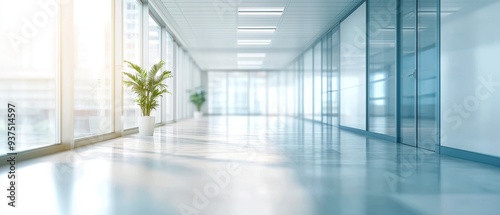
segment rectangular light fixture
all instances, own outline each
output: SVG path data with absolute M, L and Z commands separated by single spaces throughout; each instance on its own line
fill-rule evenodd
M 238 53 L 237 56 L 239 58 L 262 58 L 266 56 L 266 54 L 264 53 Z
M 263 61 L 238 61 L 238 65 L 262 65 L 263 63 Z
M 238 27 L 238 32 L 258 32 L 271 33 L 275 32 L 276 28 L 276 26 L 254 26 L 250 27 L 244 26 L 246 27 Z
M 254 70 L 261 69 L 261 66 L 240 66 L 242 65 L 238 66 L 238 69 L 243 70 Z
M 245 7 L 241 8 L 242 7 L 238 8 L 238 14 L 241 15 L 275 15 L 279 16 L 283 14 L 284 9 L 283 7 L 279 7 L 261 8 L 255 8 Z
M 271 40 L 238 40 L 238 45 L 269 45 L 271 42 Z

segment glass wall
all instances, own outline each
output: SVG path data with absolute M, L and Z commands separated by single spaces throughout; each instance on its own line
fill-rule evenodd
M 368 24 L 368 95 L 368 130 L 372 132 L 392 136 L 396 136 L 396 83 L 397 55 L 397 49 L 396 45 L 397 33 L 396 29 L 397 23 L 397 15 L 396 0 L 373 0 L 367 2 L 369 23 Z
M 437 138 L 439 97 L 438 86 L 438 42 L 439 34 L 437 22 L 438 3 L 434 1 L 418 0 L 419 1 L 373 0 L 359 5 L 349 16 L 345 18 L 280 72 L 267 71 L 265 89 L 260 89 L 260 93 L 265 94 L 267 103 L 267 114 L 288 115 L 333 125 L 375 133 L 388 140 L 399 140 L 403 143 L 433 150 L 438 143 Z M 264 86 L 264 79 L 259 85 L 252 81 L 254 74 L 250 73 L 248 91 L 239 90 L 232 86 L 223 90 L 218 87 L 213 93 L 220 91 L 230 96 L 239 95 L 243 100 L 239 102 L 241 111 L 225 112 L 231 114 L 259 114 L 259 111 L 243 109 L 247 92 L 251 95 L 251 103 L 264 104 L 255 99 L 258 89 Z M 217 73 L 209 73 L 210 79 L 230 81 L 232 78 L 222 77 Z M 230 110 L 237 100 L 229 98 L 226 109 Z M 211 114 L 218 114 L 224 111 L 211 110 Z M 412 138 L 412 144 L 405 141 Z M 248 83 L 244 81 L 239 88 Z M 226 75 L 232 76 L 230 71 Z
M 287 107 L 288 105 L 295 106 L 297 103 L 289 103 L 288 98 L 296 96 L 293 88 L 290 84 L 292 77 L 286 77 L 289 73 L 273 71 L 210 71 L 207 73 L 208 79 L 208 96 L 211 98 L 207 100 L 208 104 L 208 114 L 215 115 L 273 115 L 285 115 L 294 110 L 294 107 Z
M 500 74 L 498 70 L 498 56 L 500 56 L 500 29 L 496 21 L 500 19 L 500 2 L 495 0 L 481 0 L 468 2 L 448 1 L 442 1 L 441 8 L 441 93 L 441 115 L 442 119 L 441 128 L 441 145 L 447 147 L 500 157 L 500 145 L 498 141 L 500 137 L 498 130 L 500 126 L 500 113 L 497 109 L 500 105 L 500 97 L 499 88 Z
M 195 109 L 194 104 L 191 103 L 189 98 L 190 96 L 190 91 L 194 90 L 201 87 L 201 79 L 200 70 L 185 50 L 176 45 L 177 55 L 177 60 L 176 69 L 173 74 L 176 78 L 176 88 L 174 92 L 176 95 L 176 101 L 177 99 L 176 108 L 177 112 L 176 116 L 176 120 L 186 119 L 192 117 Z M 206 98 L 210 101 L 210 99 Z
M 313 51 L 314 49 L 313 78 L 313 95 L 312 93 L 313 99 L 313 119 L 316 121 L 322 121 L 321 117 L 322 113 L 322 58 L 322 46 L 321 48 L 322 43 L 320 42 L 315 45 Z
M 303 118 L 313 120 L 314 109 L 313 108 L 314 103 L 313 92 L 314 87 L 313 60 L 313 50 L 309 49 L 303 56 L 303 100 L 304 104 L 303 102 L 304 107 L 303 111 Z
M 249 113 L 249 87 L 248 72 L 230 72 L 227 77 L 228 82 L 227 86 L 228 86 L 227 90 L 228 96 L 228 114 L 233 115 L 241 115 Z
M 137 127 L 137 117 L 141 114 L 134 100 L 134 95 L 125 87 L 119 90 L 123 71 L 132 71 L 122 64 L 123 60 L 131 61 L 139 65 L 145 64 L 149 66 L 161 59 L 166 60 L 165 69 L 182 71 L 175 84 L 172 78 L 166 82 L 172 91 L 179 95 L 181 101 L 169 95 L 164 98 L 169 105 L 159 108 L 157 112 L 167 114 L 164 118 L 157 115 L 157 122 L 166 122 L 174 119 L 173 103 L 184 108 L 175 117 L 179 119 L 190 117 L 194 108 L 189 102 L 187 90 L 201 85 L 200 70 L 186 52 L 174 57 L 174 41 L 160 24 L 162 20 L 146 16 L 144 21 L 142 11 L 150 10 L 153 15 L 153 8 L 136 0 L 124 0 L 121 8 L 114 8 L 116 2 L 109 0 L 68 1 L 62 9 L 57 1 L 39 2 L 29 0 L 10 3 L 4 0 L 0 4 L 0 30 L 5 37 L 0 38 L 0 57 L 4 60 L 0 61 L 0 103 L 5 104 L 0 107 L 6 113 L 8 102 L 16 106 L 16 152 L 58 144 L 73 147 L 73 139 L 78 146 L 119 136 L 123 130 Z M 7 140 L 7 120 L 3 117 L 0 121 L 0 136 Z M 6 147 L 0 147 L 0 155 L 7 153 Z M 57 151 L 65 147 L 55 146 L 49 149 Z M 178 91 L 172 89 L 179 85 Z M 115 30 L 123 27 L 123 31 Z
M 366 128 L 366 6 L 364 3 L 340 24 L 341 41 L 340 45 L 341 49 L 341 82 L 340 80 L 341 86 L 341 113 L 340 124 L 343 126 L 365 130 Z
M 174 42 L 172 37 L 168 34 L 163 38 L 165 38 L 164 42 L 166 50 L 165 63 L 165 69 L 169 71 L 174 71 Z M 164 95 L 166 102 L 165 109 L 164 107 L 165 120 L 168 122 L 174 120 L 174 115 L 173 111 L 174 103 L 174 98 L 172 94 L 168 93 Z M 169 91 L 172 92 L 172 90 L 174 86 L 174 80 L 173 78 L 169 78 L 166 82 Z
M 149 26 L 149 31 L 148 38 L 149 42 L 148 49 L 148 57 L 149 61 L 148 63 L 148 67 L 150 67 L 162 60 L 161 49 L 162 51 L 161 34 L 161 28 L 160 26 L 154 18 L 150 15 L 148 20 Z M 158 101 L 159 106 L 154 110 L 151 112 L 151 116 L 155 116 L 155 119 L 156 123 L 161 123 L 162 119 L 162 102 Z M 164 69 L 166 68 L 161 68 Z M 162 99 L 164 98 L 159 98 Z
M 74 50 L 75 48 L 74 71 L 74 134 L 75 138 L 85 137 L 113 132 L 113 119 L 114 115 L 113 106 L 113 93 L 112 89 L 113 71 L 112 67 L 113 63 L 112 55 L 113 47 L 112 43 L 113 39 L 111 0 L 90 0 L 86 1 L 74 1 Z M 99 4 L 99 8 L 94 6 Z
M 439 143 L 438 137 L 439 121 L 439 97 L 439 45 L 439 18 L 439 1 L 434 1 L 420 0 L 418 6 L 418 63 L 418 102 L 418 142 L 419 148 L 434 150 Z
M 296 110 L 297 116 L 301 117 L 299 118 L 304 118 L 304 109 L 305 105 L 304 98 L 304 68 L 303 59 L 305 59 L 301 56 L 299 56 L 296 63 L 296 69 L 295 73 L 296 77 L 296 93 L 298 100 L 297 98 Z
M 298 95 L 296 93 L 296 87 L 297 89 L 296 82 L 296 71 L 295 64 L 292 64 L 288 69 L 286 75 L 288 79 L 286 87 L 287 87 L 287 104 L 286 102 L 287 109 L 286 107 L 287 111 L 286 110 L 287 115 L 295 115 L 296 113 L 296 103 Z
M 126 0 L 124 3 L 124 8 L 123 15 L 124 19 L 123 30 L 123 50 L 124 60 L 132 62 L 138 65 L 142 65 L 141 61 L 142 57 L 141 34 L 141 4 L 136 0 Z M 124 121 L 123 127 L 126 129 L 137 127 L 138 125 L 137 118 L 142 115 L 139 106 L 135 102 L 135 96 L 128 87 L 124 87 L 123 110 Z M 133 72 L 133 70 L 127 66 L 123 69 L 128 72 Z
M 268 103 L 267 113 L 270 115 L 276 115 L 279 113 L 278 108 L 278 103 L 279 93 L 278 91 L 279 87 L 278 82 L 279 78 L 277 72 L 269 72 L 267 75 L 268 79 L 267 84 L 267 105 Z
M 207 94 L 208 102 L 208 113 L 216 115 L 223 115 L 227 114 L 227 72 L 208 72 L 208 90 Z
M 331 86 L 331 111 L 332 121 L 331 119 L 333 125 L 339 125 L 340 121 L 340 36 L 339 29 L 338 27 L 332 31 L 331 46 L 331 82 L 330 80 Z
M 27 16 L 30 21 L 34 13 L 40 11 L 38 1 L 28 0 L 24 1 L 0 1 L 0 34 L 4 36 L 0 40 L 0 95 L 0 110 L 3 114 L 0 118 L 0 136 L 2 143 L 0 150 L 0 155 L 7 153 L 7 143 L 3 144 L 7 137 L 7 109 L 8 103 L 14 104 L 16 111 L 16 142 L 18 151 L 60 143 L 59 132 L 59 92 L 60 88 L 58 82 L 60 75 L 59 65 L 60 61 L 59 47 L 59 17 L 54 14 L 45 14 L 45 21 L 33 22 L 31 27 L 27 27 L 23 30 L 22 26 L 26 26 L 24 22 Z M 53 9 L 57 11 L 60 8 L 56 5 Z
M 279 85 L 278 94 L 278 110 L 280 115 L 285 115 L 287 111 L 287 105 L 286 107 L 287 99 L 287 82 L 288 80 L 287 71 L 285 70 L 278 72 L 278 87 Z
M 184 50 L 177 45 L 176 46 L 176 51 L 177 65 L 173 75 L 174 75 L 176 79 L 176 87 L 175 91 L 178 102 L 179 101 L 176 105 L 177 119 L 183 119 L 187 113 L 186 109 L 187 109 L 189 104 L 185 104 L 187 103 L 183 102 L 187 100 L 188 93 L 185 85 L 185 81 L 184 78 L 186 78 L 187 65 L 187 61 L 186 56 Z
M 322 116 L 321 121 L 326 124 L 332 125 L 331 118 L 332 113 L 331 104 L 332 104 L 331 97 L 331 90 L 332 92 L 331 83 L 331 61 L 329 60 L 331 57 L 331 32 L 322 39 L 322 45 L 321 50 L 322 48 L 321 69 L 321 76 L 322 80 L 321 95 L 322 99 L 321 106 Z
M 255 72 L 248 75 L 249 80 L 248 97 L 249 105 L 249 114 L 262 115 L 267 115 L 267 109 L 267 73 L 265 72 Z

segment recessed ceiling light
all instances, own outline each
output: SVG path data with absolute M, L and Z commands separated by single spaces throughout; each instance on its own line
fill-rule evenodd
M 240 69 L 258 69 L 262 67 L 262 65 L 243 65 L 239 64 L 236 66 Z
M 238 14 L 241 15 L 282 15 L 284 8 L 282 7 L 261 8 L 249 8 L 243 7 L 245 8 L 238 8 Z
M 266 32 L 270 33 L 275 32 L 276 28 L 276 26 L 255 26 L 251 27 L 238 27 L 238 32 Z
M 263 61 L 238 61 L 238 65 L 262 65 L 263 63 Z
M 255 58 L 264 57 L 267 55 L 264 53 L 238 53 L 237 56 L 239 58 Z
M 271 40 L 238 40 L 238 45 L 269 45 L 271 42 Z

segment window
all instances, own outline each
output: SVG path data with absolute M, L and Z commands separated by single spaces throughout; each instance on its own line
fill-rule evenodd
M 267 81 L 267 77 L 266 72 L 256 72 L 249 75 L 249 114 L 263 115 L 267 114 L 267 98 L 266 100 L 267 91 L 266 87 Z
M 227 104 L 227 81 L 226 72 L 209 72 L 208 81 L 208 110 L 209 114 L 222 115 L 226 114 Z
M 55 144 L 60 142 L 58 135 L 59 127 L 58 121 L 59 115 L 59 74 L 59 64 L 60 60 L 59 53 L 59 20 L 55 12 L 59 6 L 53 4 L 54 13 L 49 13 L 39 8 L 38 1 L 30 0 L 24 1 L 0 1 L 0 34 L 5 36 L 0 41 L 0 77 L 0 111 L 7 114 L 7 104 L 11 102 L 16 106 L 16 136 L 17 150 L 25 150 Z M 7 117 L 0 117 L 0 139 L 7 140 Z M 6 154 L 6 147 L 2 146 L 0 150 L 0 154 Z M 28 28 L 28 31 L 23 31 L 23 28 Z M 35 18 L 34 14 L 40 15 Z
M 247 72 L 229 72 L 228 75 L 228 114 L 233 115 L 244 115 L 248 114 L 248 106 L 249 108 L 248 101 L 248 76 Z
M 113 30 L 111 20 L 112 16 L 111 1 L 93 0 L 75 1 L 74 6 L 75 64 L 74 72 L 75 102 L 74 122 L 75 126 L 74 136 L 77 138 L 108 133 L 113 132 L 113 111 L 112 74 Z
M 166 60 L 165 69 L 169 71 L 173 72 L 174 60 L 174 55 L 173 57 L 174 51 L 174 42 L 171 36 L 167 34 L 165 38 L 166 50 Z M 170 121 L 174 120 L 173 111 L 174 100 L 172 94 L 165 94 L 166 103 L 165 110 L 165 120 Z M 173 87 L 174 85 L 173 78 L 169 78 L 166 82 L 168 88 L 167 90 L 173 93 Z
M 137 0 L 126 0 L 124 3 L 124 33 L 123 31 L 124 37 L 123 43 L 124 45 L 124 49 L 123 51 L 125 60 L 130 61 L 141 66 L 141 6 Z M 142 115 L 140 108 L 135 102 L 135 96 L 128 87 L 124 87 L 123 109 L 124 123 L 124 129 L 134 128 L 138 126 L 137 121 L 138 117 Z M 134 71 L 126 66 L 125 70 L 129 72 L 133 72 Z
M 148 68 L 159 62 L 162 58 L 161 53 L 162 44 L 161 43 L 161 28 L 159 24 L 155 21 L 153 17 L 152 18 L 150 14 L 149 19 L 149 55 L 148 53 L 149 64 Z M 151 116 L 155 116 L 155 119 L 156 123 L 161 123 L 162 119 L 162 102 L 158 101 L 159 105 L 156 109 L 151 112 Z M 167 68 L 163 67 L 162 71 L 166 69 Z M 162 97 L 159 99 L 163 99 Z

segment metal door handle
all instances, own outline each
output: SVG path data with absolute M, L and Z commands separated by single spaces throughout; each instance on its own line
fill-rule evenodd
M 416 70 L 413 71 L 413 72 L 408 75 L 408 77 L 415 77 L 416 75 Z

